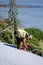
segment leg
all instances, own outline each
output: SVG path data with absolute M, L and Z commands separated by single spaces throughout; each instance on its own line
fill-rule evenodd
M 26 48 L 23 49 L 23 42 L 20 42 L 20 44 L 19 48 L 26 51 Z
M 16 41 L 17 49 L 19 49 L 19 41 L 18 37 L 16 37 Z
M 24 38 L 23 41 L 23 45 L 27 48 L 26 42 L 26 38 Z
M 26 38 L 24 38 L 23 41 L 23 45 L 26 46 Z
M 23 42 L 20 42 L 19 48 L 22 49 L 23 47 Z
M 17 49 L 19 49 L 19 44 L 17 44 Z

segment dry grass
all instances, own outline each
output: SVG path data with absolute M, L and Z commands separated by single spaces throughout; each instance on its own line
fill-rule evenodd
M 41 41 L 39 42 L 41 49 L 43 49 L 43 42 Z

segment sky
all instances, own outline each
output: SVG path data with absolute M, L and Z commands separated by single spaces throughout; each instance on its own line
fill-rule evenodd
M 29 2 L 36 3 L 43 3 L 43 0 L 16 0 L 17 3 L 31 3 Z
M 30 2 L 35 3 L 43 3 L 43 0 L 15 0 L 17 4 L 23 4 L 26 3 L 24 4 L 28 3 L 32 3 Z M 3 3 L 8 4 L 10 0 L 0 0 L 0 3 Z
M 0 4 L 8 4 L 9 2 L 9 0 L 0 0 Z
M 43 6 L 43 0 L 15 0 L 16 2 L 16 4 L 25 5 L 29 5 L 33 6 L 36 5 L 34 6 L 39 5 Z M 9 4 L 9 1 L 11 0 L 0 0 L 0 4 Z M 4 17 L 5 11 L 5 10 L 7 11 L 7 7 L 6 9 L 4 9 L 3 10 L 4 11 L 3 15 Z M 0 11 L 2 10 L 1 8 L 0 7 Z M 2 12 L 0 12 L 0 14 L 1 15 Z M 4 19 L 6 17 L 5 15 Z

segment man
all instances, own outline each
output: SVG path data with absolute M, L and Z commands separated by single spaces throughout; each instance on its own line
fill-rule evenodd
M 22 49 L 24 45 L 25 49 L 25 51 L 27 47 L 26 43 L 26 40 L 30 40 L 32 37 L 32 35 L 28 34 L 25 30 L 21 29 L 19 29 L 15 32 L 15 36 L 18 43 L 17 44 L 17 48 Z

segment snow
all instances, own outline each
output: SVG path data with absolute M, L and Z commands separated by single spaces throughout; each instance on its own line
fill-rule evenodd
M 41 57 L 39 56 L 26 51 L 16 49 L 16 48 L 5 45 L 1 42 L 0 43 L 0 65 L 43 65 L 43 57 Z

